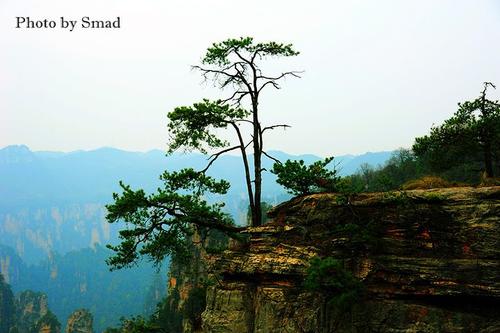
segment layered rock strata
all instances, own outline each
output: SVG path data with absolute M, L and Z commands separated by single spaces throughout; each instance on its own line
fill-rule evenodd
M 483 188 L 456 188 L 384 193 L 362 194 L 350 197 L 332 194 L 319 194 L 296 198 L 277 207 L 270 214 L 272 221 L 260 227 L 248 228 L 245 232 L 249 237 L 248 244 L 235 244 L 221 254 L 210 256 L 208 260 L 214 283 L 207 291 L 207 305 L 202 317 L 202 331 L 208 333 L 374 332 L 500 332 L 500 187 Z M 332 257 L 339 261 L 363 283 L 364 295 L 348 308 L 341 311 L 330 306 L 329 300 L 320 292 L 307 290 L 303 284 L 313 257 Z

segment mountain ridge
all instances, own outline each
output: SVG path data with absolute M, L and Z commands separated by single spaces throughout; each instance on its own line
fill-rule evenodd
M 134 188 L 142 188 L 147 192 L 154 192 L 161 184 L 159 177 L 165 170 L 172 171 L 187 167 L 203 169 L 207 162 L 207 157 L 201 154 L 184 154 L 176 153 L 167 157 L 161 150 L 152 150 L 148 152 L 131 152 L 109 147 L 104 147 L 91 151 L 57 152 L 32 152 L 27 145 L 16 145 L 0 149 L 0 223 L 0 244 L 11 246 L 24 259 L 31 258 L 30 263 L 38 262 L 53 251 L 63 254 L 70 251 L 90 246 L 95 242 L 102 244 L 117 241 L 117 231 L 123 226 L 107 223 L 105 219 L 105 205 L 112 202 L 112 192 L 120 192 L 120 180 Z M 232 186 L 224 200 L 227 212 L 231 214 L 238 224 L 244 224 L 246 220 L 247 203 L 246 186 L 240 156 L 226 155 L 220 157 L 208 172 L 211 176 L 228 180 Z M 355 156 L 349 155 L 337 158 L 344 174 L 353 173 L 361 163 L 381 164 L 390 157 L 390 152 L 379 152 Z M 276 183 L 274 175 L 266 171 L 263 175 L 263 200 L 271 204 L 276 204 L 290 198 L 283 188 Z M 311 154 L 294 156 L 280 151 L 272 151 L 279 159 L 304 159 L 306 163 L 311 163 L 321 158 Z M 266 158 L 262 166 L 268 170 L 272 168 L 272 160 Z

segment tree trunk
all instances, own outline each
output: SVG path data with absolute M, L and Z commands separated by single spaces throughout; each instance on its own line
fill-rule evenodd
M 491 132 L 487 123 L 481 131 L 483 135 L 484 147 L 483 145 L 484 154 L 485 172 L 485 176 L 488 178 L 494 177 L 493 166 L 491 143 L 490 139 L 491 137 Z M 485 82 L 485 88 L 482 94 L 481 99 L 481 112 L 483 119 L 487 117 L 486 104 L 486 91 L 487 85 Z
M 261 159 L 262 151 L 261 153 L 260 130 L 260 126 L 258 116 L 258 102 L 256 96 L 252 102 L 253 112 L 253 137 L 254 159 L 254 173 L 255 177 L 254 180 L 255 184 L 254 191 L 254 209 L 252 212 L 253 222 L 252 226 L 257 226 L 261 225 L 262 218 L 261 205 L 261 186 L 262 182 L 261 175 Z
M 248 196 L 249 200 L 250 210 L 252 213 L 252 222 L 253 220 L 253 212 L 255 209 L 253 193 L 251 181 L 251 177 L 250 172 L 248 160 L 245 148 L 245 146 L 241 133 L 236 123 L 231 123 L 231 124 L 234 128 L 237 134 L 240 144 L 240 148 L 244 165 L 245 177 L 247 188 Z

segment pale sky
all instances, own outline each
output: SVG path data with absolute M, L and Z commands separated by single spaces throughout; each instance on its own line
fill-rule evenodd
M 268 90 L 261 102 L 261 119 L 266 124 L 286 122 L 293 127 L 285 132 L 278 131 L 267 137 L 266 147 L 293 153 L 311 153 L 324 156 L 410 147 L 415 137 L 426 134 L 433 123 L 438 124 L 453 114 L 457 103 L 478 96 L 484 80 L 494 82 L 499 88 L 489 96 L 500 100 L 500 0 L 340 1 L 271 1 L 256 0 L 251 2 L 230 0 L 197 1 L 123 0 L 0 0 L 0 147 L 12 144 L 26 144 L 33 150 L 69 151 L 109 146 L 130 150 L 165 149 L 168 138 L 165 115 L 176 106 L 189 105 L 205 97 L 224 97 L 214 89 L 201 84 L 200 74 L 190 71 L 190 65 L 198 64 L 206 49 L 212 43 L 232 37 L 252 36 L 258 41 L 276 41 L 294 44 L 301 53 L 299 57 L 271 63 L 273 67 L 304 70 L 303 78 L 286 80 L 281 91 Z M 58 22 L 61 16 L 77 20 L 86 15 L 94 19 L 112 19 L 120 15 L 122 28 L 114 30 L 15 29 L 16 16 L 28 16 L 33 20 L 52 19 Z

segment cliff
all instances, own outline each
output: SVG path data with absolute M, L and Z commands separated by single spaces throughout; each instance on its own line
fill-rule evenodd
M 48 311 L 44 316 L 39 319 L 35 325 L 31 328 L 30 333 L 61 333 L 61 326 L 58 320 L 52 312 Z
M 65 332 L 68 333 L 93 333 L 93 316 L 88 310 L 84 309 L 78 309 L 72 313 L 68 319 Z
M 48 302 L 47 297 L 44 293 L 34 292 L 29 290 L 21 292 L 15 299 L 9 285 L 4 282 L 3 275 L 0 273 L 0 333 L 61 333 L 61 326 L 56 316 L 52 313 L 48 307 Z
M 271 222 L 261 227 L 249 228 L 244 232 L 251 238 L 247 244 L 234 243 L 223 253 L 208 257 L 209 270 L 215 283 L 207 289 L 207 306 L 202 315 L 202 332 L 212 333 L 347 332 L 500 332 L 500 187 L 484 188 L 457 188 L 385 193 L 362 194 L 351 197 L 329 194 L 319 194 L 296 198 L 277 207 L 270 214 Z M 340 263 L 340 267 L 327 271 L 320 267 L 316 272 L 311 269 L 311 260 L 316 257 L 331 258 L 331 263 Z M 357 294 L 350 293 L 348 281 L 349 274 L 362 285 Z M 309 289 L 304 281 L 319 280 L 319 288 Z M 326 272 L 331 276 L 320 276 Z
M 8 332 L 15 322 L 15 317 L 14 296 L 10 287 L 4 280 L 3 274 L 0 273 L 0 332 Z
M 227 236 L 215 230 L 201 233 L 196 232 L 192 236 L 190 250 L 191 255 L 189 258 L 175 257 L 171 260 L 169 275 L 168 292 L 168 296 L 163 307 L 160 307 L 161 326 L 168 332 L 174 332 L 193 333 L 201 331 L 202 318 L 201 316 L 206 307 L 207 287 L 209 283 L 208 278 L 207 263 L 206 259 L 208 255 L 206 251 L 220 253 L 220 249 L 227 248 Z
M 48 303 L 48 299 L 46 294 L 38 292 L 28 290 L 22 292 L 18 295 L 16 300 L 17 318 L 17 327 L 20 332 L 28 332 L 40 322 L 49 312 Z M 39 327 L 44 326 L 40 324 Z

